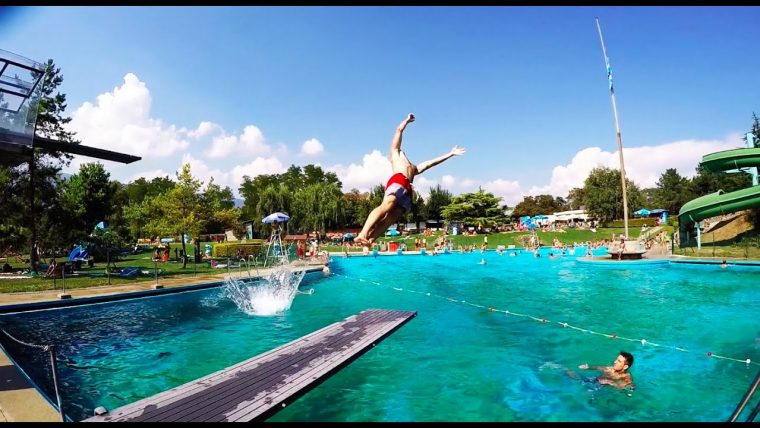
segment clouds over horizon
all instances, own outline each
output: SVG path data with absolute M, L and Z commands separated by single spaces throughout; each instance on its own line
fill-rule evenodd
M 228 132 L 222 125 L 202 120 L 194 130 L 168 123 L 151 116 L 152 97 L 146 84 L 133 73 L 126 73 L 121 85 L 97 96 L 95 103 L 85 102 L 73 112 L 71 121 L 67 126 L 84 145 L 141 156 L 143 160 L 137 165 L 127 167 L 108 162 L 107 167 L 114 179 L 132 181 L 141 177 L 148 179 L 163 176 L 173 178 L 183 163 L 190 163 L 192 174 L 206 183 L 213 177 L 216 184 L 230 187 L 236 195 L 243 176 L 283 173 L 290 164 L 303 166 L 326 152 L 324 144 L 315 136 L 299 144 L 297 155 L 291 156 L 287 146 L 281 143 L 276 148 L 268 143 L 261 128 L 252 124 L 245 125 L 241 133 Z M 446 175 L 438 177 L 429 173 L 415 177 L 414 188 L 426 197 L 430 188 L 440 185 L 455 195 L 477 191 L 478 187 L 503 198 L 503 203 L 513 206 L 529 195 L 548 194 L 565 197 L 572 188 L 581 187 L 591 169 L 601 166 L 617 169 L 619 165 L 618 154 L 593 146 L 580 149 L 567 164 L 554 166 L 547 174 L 545 185 L 527 185 L 513 177 L 477 178 Z M 729 134 L 724 140 L 679 140 L 658 145 L 624 148 L 627 177 L 642 188 L 654 187 L 661 174 L 668 168 L 675 168 L 683 177 L 693 177 L 701 157 L 708 153 L 742 147 L 741 134 Z M 361 163 L 322 165 L 323 170 L 336 173 L 343 184 L 344 193 L 356 188 L 363 192 L 387 181 L 392 171 L 389 159 L 377 148 L 362 156 Z M 82 163 L 97 160 L 77 155 L 66 172 L 76 173 Z

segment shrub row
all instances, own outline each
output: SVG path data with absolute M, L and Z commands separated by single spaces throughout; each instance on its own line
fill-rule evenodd
M 224 243 L 212 244 L 212 256 L 216 258 L 228 257 L 232 257 L 238 254 L 238 250 L 245 258 L 250 255 L 257 256 L 262 249 L 262 240 L 249 240 L 245 243 Z

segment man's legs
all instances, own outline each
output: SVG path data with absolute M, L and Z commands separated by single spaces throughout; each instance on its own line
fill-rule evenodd
M 355 237 L 354 242 L 363 245 L 373 244 L 375 238 L 369 239 L 375 231 L 379 222 L 388 216 L 388 215 L 393 209 L 395 205 L 396 197 L 392 195 L 386 195 L 380 205 L 371 211 L 361 232 Z
M 368 239 L 370 243 L 374 243 L 375 239 L 376 239 L 386 231 L 389 226 L 397 221 L 405 212 L 404 208 L 396 205 L 394 205 L 392 209 L 388 212 L 376 223 L 375 227 L 371 227 L 368 233 Z

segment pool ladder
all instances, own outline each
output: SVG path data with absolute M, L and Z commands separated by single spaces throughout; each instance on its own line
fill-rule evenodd
M 753 395 L 757 390 L 760 385 L 760 370 L 758 373 L 742 399 L 730 417 L 728 422 L 735 422 Z M 760 411 L 760 402 L 759 400 L 745 421 L 746 422 L 753 422 L 756 417 Z
M 242 270 L 243 262 L 247 268 L 248 273 L 248 277 L 249 283 L 252 279 L 249 258 L 253 260 L 254 270 L 255 268 L 257 277 L 261 276 L 260 275 L 256 263 L 254 256 L 252 255 L 248 256 L 248 258 L 242 257 L 238 260 L 239 279 L 243 277 Z M 228 277 L 232 279 L 231 268 L 231 260 L 228 256 L 227 265 Z

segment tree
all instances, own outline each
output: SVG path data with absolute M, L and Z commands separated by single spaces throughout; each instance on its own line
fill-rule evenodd
M 125 187 L 125 191 L 128 197 L 128 203 L 142 203 L 144 199 L 166 193 L 174 187 L 175 183 L 172 179 L 167 176 L 164 177 L 156 177 L 149 181 L 142 177 L 141 177 L 134 181 L 129 183 Z
M 577 187 L 572 189 L 571 189 L 568 195 L 567 199 L 570 210 L 581 210 L 584 206 L 584 192 L 582 187 Z
M 346 227 L 361 227 L 363 224 L 372 208 L 369 203 L 369 193 L 360 193 L 358 189 L 353 189 L 349 192 L 343 194 L 343 225 Z
M 718 172 L 709 171 L 700 164 L 697 168 L 697 174 L 689 183 L 686 198 L 687 201 L 704 195 L 722 190 L 725 192 L 730 192 L 751 186 L 752 184 L 750 176 L 745 173 L 727 173 L 722 171 Z
M 479 224 L 486 227 L 501 223 L 505 220 L 504 214 L 500 206 L 501 197 L 496 197 L 491 193 L 485 193 L 481 187 L 478 192 L 472 193 L 465 193 L 461 195 L 453 197 L 451 203 L 442 209 L 442 217 L 448 222 L 457 221 L 473 225 Z
M 293 197 L 296 192 L 314 184 L 322 183 L 335 186 L 339 189 L 342 185 L 335 173 L 323 171 L 321 167 L 313 165 L 307 165 L 302 168 L 292 164 L 284 174 L 260 175 L 252 179 L 245 175 L 239 190 L 244 199 L 244 203 L 241 216 L 248 219 L 259 219 L 276 211 L 291 213 L 291 225 L 298 227 L 301 218 L 297 212 L 289 212 Z M 261 232 L 265 230 L 262 224 L 254 221 L 254 227 Z M 327 224 L 339 225 L 341 213 L 336 221 L 331 220 Z
M 109 219 L 115 209 L 113 201 L 118 185 L 110 180 L 110 175 L 100 163 L 85 163 L 80 166 L 79 172 L 68 179 L 60 182 L 58 189 L 61 211 L 57 217 L 60 221 L 57 229 L 59 233 L 67 237 L 67 242 L 76 242 L 86 237 L 92 232 L 96 224 Z
M 659 203 L 656 195 L 658 190 L 657 188 L 646 188 L 641 190 L 642 199 L 643 203 L 643 207 L 660 208 L 661 204 Z M 636 207 L 633 208 L 636 210 Z
M 261 215 L 257 208 L 263 192 L 265 188 L 279 183 L 280 179 L 277 174 L 262 174 L 251 178 L 248 176 L 243 176 L 243 180 L 239 189 L 239 194 L 243 197 L 244 201 L 242 209 L 241 217 L 247 220 L 254 219 L 260 219 L 269 213 Z M 254 227 L 259 227 L 256 221 Z
M 9 232 L 8 241 L 15 241 L 16 248 L 20 247 L 25 238 L 32 244 L 38 240 L 38 227 L 45 227 L 55 223 L 55 219 L 58 214 L 55 210 L 58 206 L 55 185 L 62 166 L 69 164 L 71 156 L 60 152 L 35 150 L 27 164 L 8 167 L 3 174 L 5 178 L 5 195 L 13 195 L 0 205 L 0 217 L 6 225 L 5 230 Z M 37 111 L 35 131 L 35 135 L 55 139 L 63 143 L 79 144 L 73 133 L 66 131 L 64 127 L 71 119 L 63 116 L 66 106 L 66 95 L 56 91 L 63 81 L 63 75 L 50 58 L 45 64 L 45 73 L 41 78 L 40 84 L 41 95 L 38 100 L 30 104 L 29 109 Z M 44 235 L 41 244 L 50 243 L 57 238 Z M 36 258 L 32 256 L 32 269 L 37 271 Z
M 321 182 L 317 182 L 298 190 L 293 201 L 293 213 L 290 220 L 296 225 L 308 230 L 317 230 L 324 231 L 331 225 L 337 225 L 339 220 L 343 214 L 343 195 L 337 183 Z
M 617 218 L 623 217 L 623 205 L 621 179 L 620 171 L 604 167 L 597 167 L 592 170 L 584 182 L 584 204 L 588 213 L 593 217 L 598 218 L 601 222 L 605 223 Z M 643 200 L 641 193 L 637 186 L 626 178 L 626 185 L 628 193 L 628 202 L 629 216 L 631 213 L 631 207 L 640 206 Z
M 668 168 L 660 177 L 656 183 L 655 198 L 655 205 L 651 208 L 662 208 L 667 210 L 675 216 L 684 204 L 690 200 L 686 191 L 688 186 L 689 180 L 679 174 L 675 168 Z
M 563 198 L 559 197 L 556 198 L 550 195 L 538 195 L 534 197 L 530 196 L 524 197 L 523 201 L 517 204 L 514 210 L 513 215 L 517 217 L 529 216 L 533 216 L 541 214 L 552 214 L 552 213 L 565 210 L 567 204 Z
M 223 190 L 219 185 L 215 184 L 212 176 L 201 196 L 201 201 L 207 212 L 207 221 L 203 229 L 209 233 L 217 233 L 231 228 L 236 235 L 242 235 L 243 229 L 240 220 L 240 210 L 234 207 L 234 197 L 230 188 L 226 186 Z
M 207 221 L 206 216 L 208 212 L 204 206 L 202 197 L 199 193 L 202 183 L 191 175 L 190 164 L 183 164 L 181 171 L 177 173 L 177 183 L 169 192 L 152 199 L 153 203 L 160 206 L 163 218 L 156 221 L 160 228 L 173 235 L 179 235 L 182 245 L 183 253 L 187 255 L 184 234 L 192 237 L 199 243 L 199 236 Z M 187 256 L 183 260 L 183 269 L 187 264 Z
M 754 139 L 754 147 L 760 148 L 760 119 L 753 111 L 753 123 L 749 132 L 753 135 Z M 746 135 L 743 138 L 746 144 L 747 140 Z
M 276 212 L 291 213 L 291 207 L 293 198 L 293 194 L 287 186 L 283 183 L 271 184 L 262 191 L 256 207 L 256 218 L 261 219 L 270 214 Z M 262 222 L 254 222 L 260 228 L 263 230 Z
M 404 215 L 402 218 L 404 222 L 413 222 L 419 231 L 419 223 L 423 221 L 428 217 L 427 208 L 424 198 L 417 192 L 413 190 L 412 199 L 412 210 Z
M 444 218 L 442 213 L 444 208 L 452 202 L 452 195 L 448 190 L 442 189 L 440 185 L 436 185 L 436 187 L 431 187 L 429 193 L 426 204 L 428 218 L 438 221 Z

